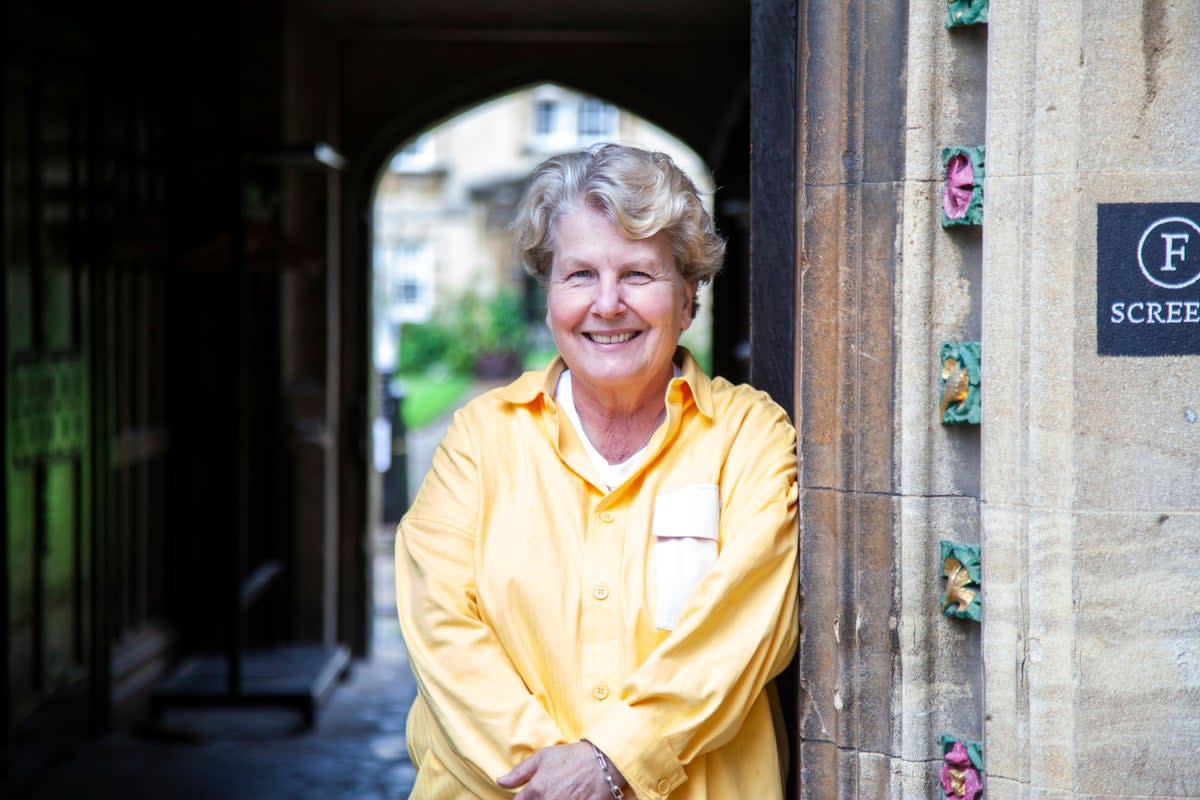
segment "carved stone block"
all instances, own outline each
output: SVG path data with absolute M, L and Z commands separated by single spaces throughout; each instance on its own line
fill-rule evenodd
M 941 540 L 940 545 L 943 574 L 946 580 L 946 590 L 940 595 L 944 615 L 979 622 L 981 618 L 981 601 L 980 592 L 981 584 L 980 547 L 976 545 L 961 544 L 946 540 Z
M 940 740 L 943 752 L 943 763 L 940 773 L 940 781 L 945 800 L 976 800 L 982 795 L 983 789 L 981 777 L 983 766 L 983 755 L 981 743 L 962 739 L 942 733 Z
M 988 0 L 948 0 L 946 24 L 947 29 L 984 23 L 988 22 Z
M 977 226 L 983 223 L 983 188 L 985 167 L 984 146 L 951 146 L 942 149 L 943 177 L 941 223 L 944 228 L 956 226 Z
M 942 342 L 940 350 L 940 394 L 939 419 L 944 424 L 979 424 L 981 417 L 980 380 L 980 342 Z

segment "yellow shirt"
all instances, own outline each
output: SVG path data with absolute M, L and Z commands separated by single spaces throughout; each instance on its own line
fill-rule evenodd
M 784 411 L 759 390 L 706 376 L 682 347 L 676 355 L 683 372 L 667 387 L 667 420 L 650 441 L 646 460 L 619 486 L 606 490 L 570 422 L 552 400 L 562 361 L 475 399 L 457 412 L 396 538 L 397 605 L 402 631 L 419 690 L 408 720 L 408 748 L 418 773 L 411 800 L 510 797 L 494 780 L 543 746 L 588 739 L 607 754 L 641 800 L 768 800 L 781 797 L 781 763 L 769 680 L 784 668 L 795 651 L 798 625 L 795 431 Z

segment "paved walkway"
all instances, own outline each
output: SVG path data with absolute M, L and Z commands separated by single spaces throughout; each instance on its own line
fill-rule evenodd
M 380 525 L 375 537 L 375 612 L 371 658 L 353 662 L 345 680 L 334 687 L 320 711 L 314 729 L 304 730 L 299 713 L 286 709 L 220 710 L 168 709 L 159 728 L 138 727 L 115 732 L 57 768 L 28 798 L 39 800 L 405 800 L 416 776 L 406 750 L 405 722 L 416 689 L 396 619 L 392 561 L 393 529 Z

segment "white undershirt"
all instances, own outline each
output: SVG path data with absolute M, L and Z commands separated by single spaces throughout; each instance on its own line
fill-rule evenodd
M 560 377 L 555 390 L 555 401 L 570 420 L 577 431 L 587 453 L 599 472 L 604 483 L 609 490 L 620 484 L 641 465 L 647 455 L 645 445 L 622 462 L 612 465 L 596 450 L 585 431 L 574 402 L 572 383 L 570 370 L 564 370 Z M 674 365 L 674 374 L 677 378 L 682 373 L 678 367 Z

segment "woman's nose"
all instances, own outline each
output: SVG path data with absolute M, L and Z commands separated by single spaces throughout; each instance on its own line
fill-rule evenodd
M 597 287 L 597 291 L 593 304 L 593 311 L 601 316 L 611 316 L 621 312 L 624 304 L 621 286 L 618 281 L 600 281 Z

